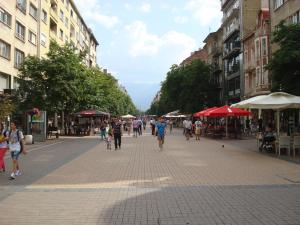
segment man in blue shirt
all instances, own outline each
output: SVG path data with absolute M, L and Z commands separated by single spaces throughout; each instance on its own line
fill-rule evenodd
M 166 131 L 166 124 L 163 119 L 164 118 L 160 118 L 156 125 L 157 134 L 158 142 L 160 150 L 162 150 L 163 145 L 164 143 L 164 139 Z

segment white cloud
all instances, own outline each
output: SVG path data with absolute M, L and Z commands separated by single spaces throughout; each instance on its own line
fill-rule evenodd
M 114 28 L 120 21 L 118 17 L 117 16 L 107 15 L 106 13 L 102 13 L 103 11 L 98 1 L 96 0 L 75 0 L 76 5 L 80 11 L 80 12 L 84 18 L 97 24 L 99 24 L 107 28 Z
M 127 3 L 125 3 L 124 6 L 126 10 L 131 10 L 132 8 L 131 4 Z
M 136 21 L 131 24 L 125 27 L 129 37 L 131 39 L 130 52 L 131 56 L 136 57 L 145 55 L 149 56 L 153 56 L 158 54 L 165 50 L 170 50 L 176 51 L 177 59 L 181 59 L 184 57 L 189 55 L 191 51 L 197 47 L 196 41 L 191 37 L 183 33 L 180 33 L 176 31 L 169 31 L 161 36 L 156 35 L 148 32 L 146 24 L 140 21 Z
M 149 13 L 151 10 L 151 5 L 148 3 L 144 3 L 146 2 L 142 3 L 141 7 L 140 5 L 140 10 L 145 13 Z
M 186 5 L 185 9 L 191 12 L 194 19 L 196 19 L 202 26 L 206 26 L 215 21 L 216 20 L 220 21 L 222 16 L 221 9 L 221 5 L 220 0 L 189 0 Z
M 176 16 L 174 19 L 175 23 L 180 24 L 186 24 L 184 23 L 188 22 L 188 18 L 184 16 Z

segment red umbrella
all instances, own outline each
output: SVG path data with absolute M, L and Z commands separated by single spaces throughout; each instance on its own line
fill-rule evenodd
M 194 117 L 199 117 L 204 116 L 204 114 L 216 109 L 218 108 L 216 107 L 211 107 L 213 108 L 208 108 L 206 109 L 193 114 Z
M 237 108 L 227 106 L 226 104 L 225 106 L 215 109 L 205 113 L 204 116 L 211 117 L 221 117 L 238 116 L 249 116 L 251 113 L 245 110 Z

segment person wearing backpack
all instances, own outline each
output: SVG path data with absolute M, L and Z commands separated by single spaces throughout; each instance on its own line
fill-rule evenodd
M 9 131 L 4 129 L 4 126 L 1 122 L 0 124 L 0 169 L 2 169 L 1 173 L 2 172 L 5 172 L 5 164 L 4 157 L 8 148 L 8 141 Z
M 15 179 L 16 177 L 21 175 L 19 168 L 18 158 L 21 153 L 26 154 L 26 152 L 24 148 L 24 144 L 23 140 L 24 138 L 23 133 L 19 130 L 17 128 L 17 124 L 16 122 L 12 122 L 11 125 L 11 129 L 9 133 L 9 140 L 8 138 L 9 144 L 9 148 L 11 155 L 13 165 L 13 169 L 11 175 L 10 174 L 10 179 Z

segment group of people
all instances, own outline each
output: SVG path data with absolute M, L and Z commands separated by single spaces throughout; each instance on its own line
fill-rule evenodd
M 183 132 L 186 138 L 186 140 L 189 140 L 193 135 L 192 136 L 193 131 L 194 131 L 196 138 L 196 140 L 200 140 L 201 132 L 203 125 L 202 121 L 198 118 L 193 124 L 191 119 L 189 118 L 188 118 L 183 121 Z
M 12 171 L 10 175 L 10 179 L 16 179 L 16 177 L 21 175 L 21 174 L 18 160 L 21 153 L 26 154 L 26 151 L 24 147 L 24 140 L 23 142 L 24 137 L 22 131 L 18 130 L 17 127 L 17 123 L 15 122 L 11 122 L 10 129 L 10 130 L 4 128 L 4 126 L 1 122 L 0 127 L 0 171 L 3 172 L 6 170 L 4 158 L 6 154 L 7 151 L 9 150 L 11 156 L 12 162 Z

